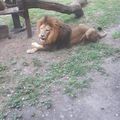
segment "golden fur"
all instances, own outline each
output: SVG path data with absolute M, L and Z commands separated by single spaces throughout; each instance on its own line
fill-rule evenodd
M 57 19 L 53 17 L 46 16 L 42 18 L 37 22 L 37 31 L 39 40 L 37 44 L 37 42 L 32 43 L 33 48 L 28 50 L 27 49 L 27 53 L 33 53 L 39 50 L 47 50 L 54 49 L 54 48 L 58 49 L 80 43 L 93 42 L 94 42 L 101 38 L 106 36 L 106 33 L 102 34 L 101 34 L 95 30 L 95 29 L 83 24 L 79 24 L 78 26 L 71 27 L 68 25 Z

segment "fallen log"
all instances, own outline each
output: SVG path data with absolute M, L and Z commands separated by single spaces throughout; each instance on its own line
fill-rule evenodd
M 23 2 L 21 0 L 17 0 L 17 4 L 21 10 L 22 8 L 23 10 L 23 4 L 24 4 L 27 9 L 34 8 L 39 8 L 49 10 L 51 10 L 67 14 L 75 14 L 76 17 L 79 18 L 83 16 L 84 14 L 84 12 L 83 12 L 81 4 L 77 3 L 79 4 L 64 5 L 59 3 L 54 2 L 50 2 L 41 0 L 23 0 Z

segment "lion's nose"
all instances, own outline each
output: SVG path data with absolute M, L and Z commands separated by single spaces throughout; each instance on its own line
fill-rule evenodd
M 44 34 L 41 34 L 41 37 L 44 38 Z

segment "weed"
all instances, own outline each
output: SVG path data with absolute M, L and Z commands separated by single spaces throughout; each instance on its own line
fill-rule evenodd
M 6 70 L 7 70 L 7 66 L 2 64 L 0 64 L 0 72 L 2 72 Z
M 49 98 L 48 100 L 45 100 L 41 102 L 41 106 L 43 106 L 47 109 L 50 109 L 52 106 L 52 102 Z
M 32 62 L 35 67 L 39 67 L 42 66 L 41 61 L 39 59 L 35 58 L 32 60 Z
M 119 39 L 120 37 L 120 31 L 117 31 L 113 32 L 112 36 L 114 40 L 115 39 Z
M 0 120 L 4 120 L 4 116 L 3 112 L 0 112 Z
M 71 97 L 76 97 L 79 92 L 78 91 L 88 87 L 89 85 L 89 80 L 82 80 L 76 78 L 76 77 L 73 77 L 69 78 L 69 79 L 64 87 L 64 92 Z

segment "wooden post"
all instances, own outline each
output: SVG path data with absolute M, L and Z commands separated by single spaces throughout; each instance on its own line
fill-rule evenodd
M 23 10 L 24 11 L 23 14 L 24 20 L 25 18 L 26 27 L 28 38 L 32 37 L 32 33 L 30 21 L 28 9 L 26 5 L 26 4 L 25 0 L 22 0 Z
M 28 33 L 28 38 L 32 37 L 32 33 L 30 21 L 29 16 L 28 9 L 25 8 L 24 11 L 24 16 L 26 25 L 27 35 Z
M 14 29 L 23 28 L 21 26 L 19 17 L 18 13 L 13 13 L 12 16 L 14 27 Z

